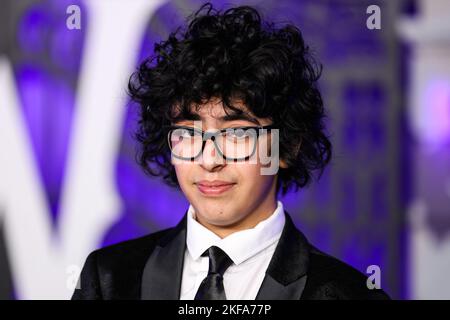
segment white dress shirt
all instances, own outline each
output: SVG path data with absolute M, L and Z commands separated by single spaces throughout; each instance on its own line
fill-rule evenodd
M 225 272 L 223 276 L 224 289 L 228 300 L 254 300 L 258 292 L 282 232 L 285 222 L 285 215 L 282 202 L 277 201 L 277 207 L 271 216 L 260 222 L 253 228 L 235 232 L 222 239 L 211 231 L 199 223 L 195 218 L 195 211 L 192 205 L 189 206 L 187 217 L 187 228 L 186 243 L 187 247 L 185 253 L 181 289 L 180 300 L 193 300 L 201 283 L 208 273 L 209 263 L 209 257 L 201 257 L 202 253 L 210 247 L 214 245 L 221 248 L 232 259 L 233 263 Z

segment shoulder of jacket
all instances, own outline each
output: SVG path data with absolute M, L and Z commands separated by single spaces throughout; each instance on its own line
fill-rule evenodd
M 172 227 L 155 232 L 147 235 L 113 244 L 93 251 L 90 255 L 96 260 L 99 265 L 113 265 L 123 263 L 127 264 L 129 263 L 138 262 L 141 260 L 146 260 L 153 250 L 158 241 L 171 230 L 174 228 Z
M 389 297 L 382 289 L 369 289 L 367 285 L 367 276 L 348 264 L 311 246 L 310 251 L 310 257 L 307 282 L 305 289 L 305 297 L 312 299 L 389 299 Z

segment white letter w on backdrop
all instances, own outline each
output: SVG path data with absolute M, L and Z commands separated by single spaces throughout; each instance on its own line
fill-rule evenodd
M 19 103 L 17 90 L 9 62 L 0 58 L 0 195 L 0 216 L 4 229 L 9 260 L 16 294 L 18 299 L 69 299 L 73 292 L 67 280 L 74 265 L 81 267 L 88 253 L 98 246 L 105 232 L 118 217 L 121 207 L 114 180 L 114 164 L 126 109 L 124 109 L 126 81 L 133 70 L 142 34 L 148 19 L 163 1 L 136 0 L 128 1 L 106 0 L 94 0 L 84 3 L 89 15 L 89 26 L 86 30 L 86 37 L 72 132 L 63 186 L 59 218 L 59 228 L 53 238 L 50 210 L 47 205 L 44 188 L 41 182 Z

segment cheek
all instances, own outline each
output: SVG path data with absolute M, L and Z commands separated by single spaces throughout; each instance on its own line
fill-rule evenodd
M 246 185 L 253 186 L 251 187 L 257 186 L 261 184 L 269 183 L 273 180 L 273 176 L 262 175 L 261 172 L 261 166 L 259 165 L 251 164 L 248 164 L 241 166 L 238 171 L 239 171 L 241 181 Z
M 192 166 L 191 166 L 188 164 L 178 164 L 174 166 L 178 181 L 181 186 L 186 185 L 190 183 L 191 179 Z

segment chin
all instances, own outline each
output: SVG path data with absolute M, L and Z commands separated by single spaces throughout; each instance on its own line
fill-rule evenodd
M 205 214 L 201 216 L 208 221 L 208 223 L 222 226 L 227 225 L 234 222 L 232 221 L 234 221 L 233 217 L 231 217 L 225 212 L 219 213 L 220 209 L 209 208 L 204 210 Z

